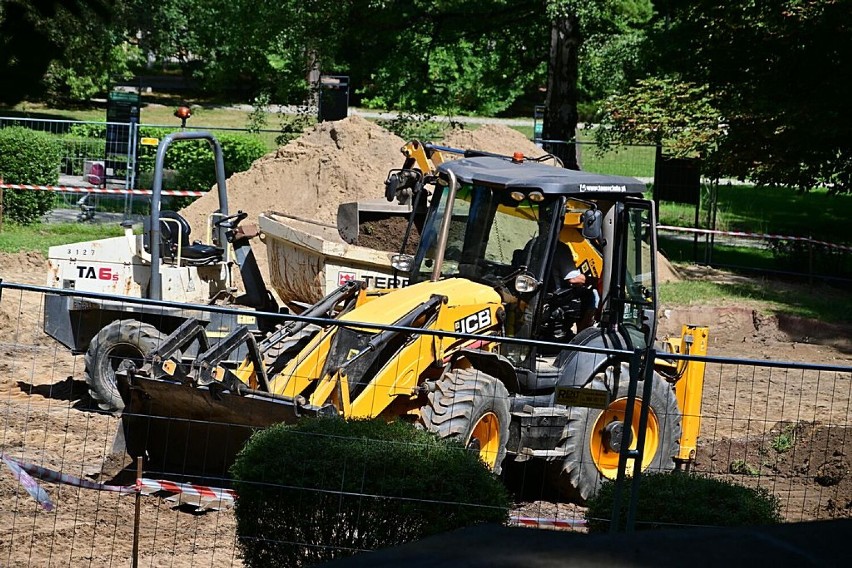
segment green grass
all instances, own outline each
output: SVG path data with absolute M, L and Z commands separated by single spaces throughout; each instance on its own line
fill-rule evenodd
M 620 175 L 644 178 L 653 178 L 654 172 L 655 147 L 649 146 L 618 147 L 611 151 L 603 153 L 598 152 L 591 136 L 586 131 L 580 131 L 578 148 L 580 164 L 583 170 L 610 175 Z M 522 133 L 529 139 L 533 139 L 533 126 L 513 126 L 512 128 Z
M 708 257 L 704 237 L 699 236 L 697 248 L 692 237 L 693 236 L 676 238 L 669 233 L 660 233 L 658 240 L 658 247 L 668 259 L 674 262 L 697 262 L 702 264 L 733 265 L 745 266 L 756 269 L 773 270 L 779 270 L 780 267 L 768 249 L 743 246 L 724 245 L 717 243 L 712 247 L 712 255 Z
M 4 223 L 0 236 L 0 252 L 14 253 L 24 251 L 37 251 L 46 256 L 49 247 L 58 245 L 123 235 L 123 229 L 116 224 L 57 223 L 26 226 Z
M 843 289 L 817 284 L 809 286 L 804 284 L 794 285 L 788 283 L 782 284 L 777 281 L 720 283 L 703 280 L 689 280 L 677 282 L 660 283 L 659 290 L 660 303 L 664 306 L 698 304 L 717 305 L 722 301 L 759 304 L 762 310 L 777 314 L 781 313 L 835 323 L 852 323 L 852 296 Z
M 789 188 L 756 188 L 750 185 L 723 185 L 719 186 L 716 229 L 808 237 L 839 244 L 852 242 L 852 234 L 847 223 L 852 217 L 852 195 L 829 195 L 825 189 L 817 189 L 804 194 Z M 694 226 L 695 206 L 664 202 L 660 204 L 660 224 Z M 706 226 L 707 212 L 706 199 L 710 190 L 705 187 L 701 189 L 703 205 L 699 217 L 700 226 Z
M 21 103 L 12 107 L 0 107 L 0 116 L 35 118 L 64 120 L 103 121 L 107 118 L 105 108 L 92 107 L 88 108 L 62 109 L 54 109 L 38 103 Z M 224 108 L 212 105 L 193 105 L 193 113 L 186 125 L 191 126 L 201 126 L 239 128 L 245 128 L 248 123 L 249 112 Z M 144 124 L 156 124 L 180 126 L 180 120 L 173 115 L 178 104 L 144 103 L 140 113 L 140 121 Z M 275 114 L 269 114 L 268 128 L 277 128 L 277 118 Z

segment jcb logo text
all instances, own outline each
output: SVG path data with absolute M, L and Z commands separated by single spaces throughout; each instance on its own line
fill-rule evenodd
M 457 333 L 473 333 L 480 329 L 490 326 L 492 322 L 491 314 L 490 310 L 486 308 L 476 313 L 461 319 L 454 322 L 454 328 Z

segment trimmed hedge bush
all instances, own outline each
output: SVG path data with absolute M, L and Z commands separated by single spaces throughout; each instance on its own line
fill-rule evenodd
M 180 186 L 175 189 L 182 189 L 206 191 L 210 189 L 216 182 L 213 152 L 208 142 L 200 141 L 178 141 L 173 143 L 167 151 L 164 164 L 166 169 L 175 170 L 177 174 L 176 183 Z M 224 133 L 215 135 L 222 148 L 226 178 L 237 172 L 248 170 L 253 162 L 267 153 L 267 148 L 261 139 L 253 135 Z M 138 158 L 140 177 L 142 172 L 153 172 L 157 148 L 152 146 L 140 146 Z M 162 139 L 173 131 L 169 129 L 140 128 L 140 137 L 154 137 Z
M 762 487 L 752 488 L 726 481 L 709 477 L 675 472 L 675 473 L 642 475 L 636 513 L 636 530 L 671 528 L 688 528 L 692 526 L 742 526 L 775 524 L 781 522 L 780 503 L 777 497 Z M 613 507 L 614 482 L 609 481 L 602 484 L 600 491 L 587 502 L 588 509 L 586 513 L 589 532 L 605 532 L 609 530 Z M 622 520 L 626 519 L 629 493 L 625 493 L 620 514 Z M 630 480 L 626 480 L 625 490 L 629 491 Z
M 61 158 L 61 145 L 58 139 L 50 134 L 21 127 L 15 126 L 0 129 L 0 176 L 6 183 L 42 185 L 54 185 L 58 183 Z M 50 192 L 27 190 L 5 190 L 3 198 L 4 217 L 21 224 L 30 224 L 35 222 L 52 209 L 54 204 L 54 195 Z
M 277 425 L 255 434 L 245 446 L 231 470 L 238 494 L 236 505 L 237 532 L 246 567 L 279 566 L 307 566 L 368 550 L 397 545 L 437 533 L 484 522 L 506 522 L 509 504 L 507 491 L 479 459 L 456 442 L 441 440 L 404 422 L 387 423 L 379 420 L 344 420 L 335 417 L 307 419 L 293 426 Z

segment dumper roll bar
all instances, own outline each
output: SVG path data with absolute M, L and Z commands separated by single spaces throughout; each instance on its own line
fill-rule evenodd
M 223 218 L 228 216 L 228 209 L 223 152 L 220 144 L 211 133 L 204 131 L 196 132 L 178 132 L 167 135 L 160 143 L 157 150 L 154 169 L 149 237 L 151 260 L 151 274 L 148 298 L 155 300 L 162 300 L 162 294 L 160 268 L 161 261 L 160 238 L 160 208 L 162 193 L 164 162 L 166 151 L 173 141 L 180 140 L 207 140 L 213 149 L 219 202 L 219 212 Z M 227 246 L 226 233 L 227 229 L 221 226 L 216 226 L 219 246 Z

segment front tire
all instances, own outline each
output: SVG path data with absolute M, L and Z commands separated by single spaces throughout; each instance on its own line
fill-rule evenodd
M 617 379 L 611 368 L 596 377 L 586 388 L 609 390 L 611 401 L 606 409 L 570 407 L 568 423 L 564 427 L 560 445 L 566 453 L 558 473 L 558 482 L 561 492 L 570 498 L 585 501 L 596 493 L 605 479 L 616 479 L 620 445 L 627 437 L 631 449 L 637 448 L 639 419 L 644 383 L 638 383 L 631 427 L 623 423 L 627 402 L 629 372 L 625 364 Z M 678 453 L 681 434 L 681 416 L 673 388 L 655 372 L 652 379 L 650 402 L 641 472 L 653 473 L 673 471 L 675 465 L 674 458 Z M 626 472 L 630 474 L 633 469 L 633 459 L 628 459 Z
M 123 361 L 129 361 L 140 367 L 145 356 L 156 349 L 162 338 L 161 333 L 152 325 L 135 320 L 117 320 L 104 327 L 92 340 L 85 355 L 85 380 L 89 387 L 90 396 L 98 403 L 98 407 L 107 411 L 118 413 L 123 410 L 124 404 L 117 387 L 115 373 Z
M 428 403 L 421 408 L 418 425 L 442 438 L 459 439 L 466 448 L 478 453 L 481 460 L 496 474 L 501 473 L 509 432 L 509 402 L 507 389 L 499 380 L 485 373 L 472 368 L 449 370 L 435 383 L 428 395 Z

